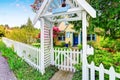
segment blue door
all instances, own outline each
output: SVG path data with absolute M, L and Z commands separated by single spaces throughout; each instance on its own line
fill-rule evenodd
M 78 44 L 78 34 L 73 34 L 73 46 L 77 46 Z

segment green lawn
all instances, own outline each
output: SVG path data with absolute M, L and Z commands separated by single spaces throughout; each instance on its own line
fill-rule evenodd
M 4 43 L 0 40 L 0 52 L 2 52 L 2 54 L 7 60 L 10 68 L 14 73 L 18 80 L 48 80 L 53 76 L 56 71 L 58 71 L 58 69 L 56 67 L 52 66 L 50 66 L 45 69 L 46 71 L 47 72 L 43 75 L 42 75 L 36 70 L 30 66 L 24 61 L 16 55 L 16 54 L 11 48 L 7 48 Z

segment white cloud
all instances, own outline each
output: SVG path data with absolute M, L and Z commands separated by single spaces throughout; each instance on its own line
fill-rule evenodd
M 28 11 L 26 7 L 24 6 L 26 5 L 22 5 L 21 7 L 26 13 Z
M 16 7 L 20 7 L 20 3 L 19 5 L 17 2 Z
M 27 12 L 28 11 L 25 5 L 24 4 L 16 3 L 15 6 L 20 8 L 25 12 Z

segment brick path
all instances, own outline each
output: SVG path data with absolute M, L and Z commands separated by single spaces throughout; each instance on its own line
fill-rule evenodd
M 13 73 L 9 68 L 8 64 L 5 58 L 1 56 L 1 52 L 0 55 L 0 80 L 17 80 Z

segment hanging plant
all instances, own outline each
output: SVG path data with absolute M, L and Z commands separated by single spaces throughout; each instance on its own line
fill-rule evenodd
M 62 5 L 62 7 L 66 7 L 66 2 L 65 1 L 67 0 L 63 0 Z

